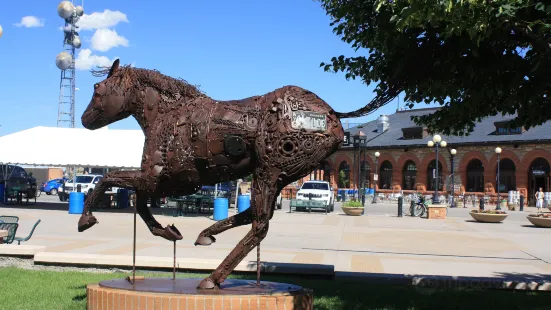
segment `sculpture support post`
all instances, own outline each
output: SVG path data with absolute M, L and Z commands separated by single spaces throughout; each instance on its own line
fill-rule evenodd
M 134 209 L 134 214 L 133 233 L 133 263 L 132 280 L 132 284 L 135 285 L 135 276 L 136 268 L 135 264 L 136 260 L 136 225 L 137 207 L 135 204 Z
M 173 241 L 173 281 L 175 281 L 176 269 L 176 241 Z

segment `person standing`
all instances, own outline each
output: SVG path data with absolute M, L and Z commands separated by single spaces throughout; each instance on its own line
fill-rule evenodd
M 538 212 L 542 212 L 543 202 L 544 198 L 544 194 L 542 189 L 540 186 L 538 193 L 537 191 L 535 195 L 536 201 L 536 206 L 538 210 Z

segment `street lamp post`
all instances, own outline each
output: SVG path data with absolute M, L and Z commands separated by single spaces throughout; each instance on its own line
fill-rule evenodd
M 355 177 L 354 179 L 354 183 L 355 183 L 353 188 L 352 189 L 354 190 L 354 187 L 357 189 L 359 195 L 358 183 L 359 175 L 357 175 L 357 172 L 359 172 L 359 153 L 358 156 L 358 161 L 356 158 L 357 150 L 357 148 L 359 152 L 359 134 L 357 134 L 352 137 L 353 139 L 354 157 L 354 161 L 352 169 L 354 172 Z M 353 196 L 352 196 L 354 200 L 356 199 L 356 195 L 354 191 L 353 191 Z M 356 171 L 356 164 L 358 165 L 358 169 Z M 359 197 L 358 195 L 358 199 L 359 201 Z
M 434 135 L 432 140 L 427 141 L 427 146 L 431 148 L 431 147 L 435 147 L 436 151 L 436 156 L 435 167 L 436 171 L 435 178 L 435 187 L 433 199 L 433 204 L 437 204 L 439 200 L 438 194 L 439 180 L 439 170 L 438 172 L 439 160 L 438 154 L 439 150 L 439 146 L 443 147 L 447 147 L 447 142 L 442 140 L 441 136 L 439 135 Z
M 360 155 L 358 158 L 360 162 L 360 169 L 364 169 L 363 170 L 363 175 L 361 170 L 359 176 L 360 176 L 361 194 L 362 206 L 366 207 L 365 206 L 365 182 L 366 164 L 365 160 L 366 146 L 367 139 L 365 135 L 360 135 L 359 141 L 360 143 Z M 363 148 L 363 155 L 364 159 L 362 162 L 361 158 L 362 150 Z
M 450 153 L 451 155 L 451 176 L 452 180 L 451 193 L 451 202 L 450 207 L 453 208 L 455 207 L 454 198 L 455 185 L 454 182 L 454 158 L 457 152 L 456 149 L 451 149 Z
M 361 182 L 361 169 L 362 163 L 361 159 L 362 149 L 365 145 L 367 140 L 367 138 L 361 131 L 354 135 L 353 137 L 354 141 L 354 156 L 355 162 L 357 162 L 357 175 L 355 179 L 356 187 L 357 192 L 358 192 L 357 198 L 358 202 L 360 200 Z M 362 201 L 365 201 L 365 195 L 362 196 Z M 358 149 L 357 156 L 357 161 L 356 159 L 356 148 Z
M 376 185 L 378 182 L 378 159 L 380 155 L 379 151 L 374 153 L 375 157 L 375 171 L 373 184 L 374 194 L 372 202 L 374 204 L 378 203 L 377 202 L 377 198 Z
M 497 201 L 496 210 L 501 210 L 500 203 L 500 155 L 502 151 L 503 150 L 499 147 L 496 147 L 495 152 L 497 155 Z

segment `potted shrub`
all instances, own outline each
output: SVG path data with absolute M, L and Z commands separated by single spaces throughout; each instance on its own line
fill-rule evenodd
M 476 221 L 486 223 L 499 223 L 503 221 L 508 215 L 505 211 L 497 210 L 471 210 L 470 214 Z
M 535 226 L 538 227 L 551 228 L 551 213 L 540 213 L 536 214 L 531 214 L 527 216 L 528 220 Z
M 362 205 L 360 201 L 352 200 L 344 203 L 343 204 L 342 209 L 345 214 L 353 216 L 358 216 L 362 215 L 364 211 L 364 207 Z

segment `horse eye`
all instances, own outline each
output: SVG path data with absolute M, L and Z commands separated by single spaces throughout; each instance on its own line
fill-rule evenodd
M 95 89 L 99 88 L 99 84 L 95 84 L 94 87 Z

